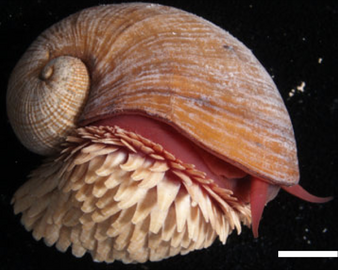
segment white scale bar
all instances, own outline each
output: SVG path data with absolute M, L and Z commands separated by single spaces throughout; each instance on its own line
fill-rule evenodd
M 337 258 L 338 256 L 338 251 L 278 251 L 278 257 L 283 258 L 330 258 L 334 257 Z

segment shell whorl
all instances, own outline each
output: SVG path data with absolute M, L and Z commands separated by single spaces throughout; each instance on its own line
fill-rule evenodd
M 62 56 L 49 60 L 36 58 L 36 56 L 45 55 L 47 59 L 50 54 L 37 51 L 27 53 L 18 64 L 9 82 L 7 101 L 7 109 L 9 118 L 16 134 L 21 141 L 29 150 L 42 155 L 48 155 L 53 153 L 60 148 L 60 144 L 72 129 L 76 126 L 76 122 L 85 102 L 87 98 L 89 87 L 89 75 L 86 67 L 81 60 L 70 56 Z
M 289 185 L 297 183 L 299 179 L 297 152 L 292 125 L 283 101 L 272 79 L 248 48 L 227 32 L 202 18 L 175 8 L 151 4 L 134 3 L 127 4 L 100 6 L 87 9 L 72 15 L 51 27 L 40 36 L 38 44 L 51 59 L 64 55 L 72 56 L 82 60 L 90 72 L 90 90 L 86 104 L 79 114 L 78 125 L 85 125 L 109 116 L 121 113 L 141 113 L 168 123 L 204 149 L 249 173 L 276 184 Z M 9 108 L 9 114 L 18 114 L 15 108 Z M 8 98 L 13 105 L 16 95 Z M 14 123 L 22 123 L 11 117 Z M 21 137 L 29 137 L 25 131 Z M 14 84 L 20 84 L 13 79 Z

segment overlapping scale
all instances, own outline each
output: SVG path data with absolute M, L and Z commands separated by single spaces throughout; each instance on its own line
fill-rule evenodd
M 184 167 L 183 163 L 155 144 L 139 136 L 116 127 L 89 127 L 79 129 L 69 138 L 65 149 L 55 161 L 49 161 L 31 174 L 31 179 L 18 190 L 13 199 L 15 213 L 22 213 L 22 221 L 27 230 L 32 230 L 34 238 L 38 240 L 43 239 L 47 245 L 55 245 L 61 251 L 65 251 L 71 246 L 74 256 L 81 257 L 88 251 L 96 261 L 111 262 L 115 260 L 121 260 L 126 263 L 156 261 L 178 254 L 185 254 L 193 250 L 210 246 L 217 236 L 224 244 L 227 237 L 235 228 L 240 231 L 239 223 L 250 224 L 250 206 L 231 200 L 231 195 L 216 195 L 218 190 L 211 179 L 207 187 L 200 179 L 200 174 L 196 171 L 192 173 L 192 166 Z M 145 148 L 158 149 L 152 151 L 159 156 L 170 156 L 172 160 L 154 159 L 148 151 L 142 152 Z M 219 200 L 227 206 L 226 212 L 222 207 Z M 169 166 L 172 162 L 181 166 Z

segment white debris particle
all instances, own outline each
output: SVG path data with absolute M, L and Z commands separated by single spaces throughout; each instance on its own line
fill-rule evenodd
M 320 65 L 323 61 L 323 58 L 318 58 L 318 62 Z
M 321 231 L 324 233 L 326 233 L 328 230 L 329 229 L 325 228 Z
M 301 92 L 304 92 L 304 87 L 306 86 L 305 82 L 301 82 L 301 85 L 297 86 L 297 90 Z
M 305 82 L 301 82 L 301 84 L 294 89 L 294 88 L 290 90 L 289 95 L 289 97 L 293 97 L 295 95 L 296 91 L 298 92 L 302 92 L 302 94 L 305 90 L 304 89 L 306 85 L 306 83 Z

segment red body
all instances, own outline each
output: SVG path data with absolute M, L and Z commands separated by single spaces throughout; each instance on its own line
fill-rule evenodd
M 218 186 L 232 190 L 234 195 L 240 200 L 251 204 L 252 222 L 252 228 L 254 237 L 258 237 L 258 229 L 260 220 L 266 203 L 275 198 L 279 191 L 280 186 L 269 183 L 265 180 L 250 175 L 244 171 L 212 155 L 183 136 L 173 128 L 166 124 L 148 117 L 137 115 L 120 115 L 95 122 L 94 125 L 101 126 L 112 126 L 116 125 L 124 129 L 138 134 L 162 146 L 169 152 L 175 155 L 175 157 L 186 163 L 194 164 L 197 169 L 206 173 L 207 177 L 213 179 Z M 321 198 L 310 194 L 299 185 L 295 185 L 291 187 L 282 186 L 283 189 L 291 194 L 309 202 L 320 203 L 330 201 L 332 197 Z

